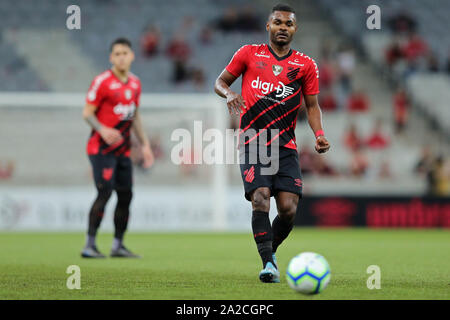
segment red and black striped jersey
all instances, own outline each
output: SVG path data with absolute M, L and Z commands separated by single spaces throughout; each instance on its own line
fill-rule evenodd
M 279 146 L 293 149 L 297 149 L 295 135 L 296 120 L 301 104 L 301 95 L 315 95 L 319 93 L 319 73 L 317 65 L 314 60 L 300 52 L 292 49 L 283 57 L 277 56 L 269 45 L 265 44 L 245 45 L 236 52 L 225 70 L 237 77 L 242 76 L 242 95 L 246 103 L 247 109 L 240 115 L 240 134 L 251 128 L 253 132 L 257 132 L 252 136 L 246 136 L 245 145 L 258 138 L 263 129 L 267 129 L 269 134 L 266 144 L 269 145 L 278 138 Z M 271 129 L 279 130 L 277 134 L 270 134 Z
M 121 82 L 111 70 L 107 70 L 95 77 L 87 93 L 86 102 L 96 106 L 96 116 L 99 122 L 108 127 L 115 128 L 121 131 L 123 138 L 120 142 L 114 145 L 108 145 L 101 137 L 97 131 L 92 130 L 87 146 L 87 152 L 89 155 L 102 154 L 109 154 L 130 156 L 130 130 L 135 113 L 135 111 L 139 105 L 141 90 L 141 84 L 139 78 L 130 72 L 126 83 Z

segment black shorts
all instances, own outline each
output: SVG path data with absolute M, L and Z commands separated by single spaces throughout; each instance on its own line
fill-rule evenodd
M 89 155 L 89 159 L 92 165 L 94 181 L 98 189 L 103 187 L 118 190 L 126 190 L 132 188 L 132 163 L 130 158 L 125 156 L 104 155 L 99 154 L 95 155 Z
M 242 153 L 240 155 L 240 162 L 241 176 L 244 182 L 245 198 L 249 201 L 251 201 L 250 194 L 256 189 L 262 187 L 269 187 L 272 196 L 274 196 L 280 191 L 284 191 L 293 193 L 302 196 L 302 179 L 298 153 L 296 150 L 282 147 L 279 149 L 278 166 L 272 161 L 268 162 L 260 159 L 260 157 L 256 157 L 256 162 L 250 158 L 250 153 L 248 149 L 244 150 L 245 156 L 245 162 Z M 268 170 L 269 166 L 272 169 Z

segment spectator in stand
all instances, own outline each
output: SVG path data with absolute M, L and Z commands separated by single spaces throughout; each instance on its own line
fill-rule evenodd
M 429 145 L 424 145 L 421 151 L 421 155 L 418 161 L 415 166 L 414 170 L 416 174 L 423 176 L 426 176 L 431 169 L 433 164 L 434 160 L 433 154 Z
M 364 112 L 369 110 L 370 106 L 369 99 L 365 92 L 363 90 L 359 89 L 360 90 L 354 90 L 350 95 L 347 102 L 347 110 L 351 112 Z
M 427 70 L 430 72 L 438 72 L 440 71 L 439 62 L 435 54 L 431 52 L 427 57 Z
M 321 156 L 317 156 L 315 157 L 314 166 L 314 171 L 317 175 L 326 176 L 337 176 L 338 174 L 336 170 L 327 162 L 326 163 L 325 157 Z
M 187 67 L 187 62 L 191 54 L 191 50 L 182 33 L 181 32 L 176 34 L 174 38 L 170 41 L 167 47 L 166 52 L 167 56 L 173 61 L 173 73 L 172 80 L 176 83 L 180 83 L 189 78 Z
M 203 69 L 199 67 L 193 67 L 191 71 L 191 77 L 194 84 L 194 86 L 197 91 L 201 91 L 204 90 L 205 86 L 205 77 Z
M 335 80 L 335 76 L 336 72 L 333 60 L 331 58 L 331 53 L 329 48 L 327 47 L 323 47 L 322 50 L 321 58 L 319 62 L 319 68 L 320 72 L 319 83 L 320 88 L 327 89 L 331 88 L 333 85 Z
M 367 173 L 369 166 L 369 162 L 367 157 L 363 151 L 361 147 L 353 152 L 351 161 L 350 166 L 350 174 L 355 177 L 362 177 Z
M 229 7 L 225 10 L 224 14 L 215 21 L 214 24 L 217 29 L 224 32 L 249 32 L 260 31 L 263 27 L 259 19 L 255 14 L 254 8 L 250 6 L 246 6 L 239 9 L 239 13 L 235 7 Z
M 407 33 L 415 31 L 417 27 L 417 22 L 408 12 L 404 11 L 398 13 L 393 16 L 388 20 L 388 24 L 391 30 L 395 33 Z
M 190 34 L 195 25 L 196 20 L 193 16 L 187 15 L 188 16 L 184 16 L 181 23 L 181 28 L 180 30 L 185 34 Z
M 302 171 L 302 175 L 304 176 L 308 176 L 314 173 L 314 164 L 316 159 L 315 158 L 316 154 L 306 147 L 306 143 L 304 143 L 305 147 L 301 148 L 299 152 L 299 160 L 301 165 Z
M 323 93 L 320 95 L 319 99 L 320 103 L 320 107 L 322 111 L 336 111 L 338 107 L 336 99 L 333 94 L 331 89 L 324 89 Z
M 424 57 L 428 54 L 428 46 L 425 41 L 418 33 L 412 32 L 409 36 L 406 44 L 403 50 L 404 52 L 405 58 L 410 62 L 416 62 L 419 58 Z
M 3 161 L 5 162 L 0 161 L 0 180 L 6 180 L 11 178 L 13 174 L 14 170 L 14 162 L 10 160 L 8 161 Z
M 157 54 L 159 50 L 159 46 L 161 41 L 161 35 L 160 31 L 155 25 L 151 24 L 149 24 L 144 31 L 144 32 L 141 37 L 140 42 L 142 52 L 144 57 L 148 58 L 153 56 Z
M 351 89 L 351 84 L 352 76 L 354 71 L 356 60 L 354 51 L 352 47 L 348 45 L 342 45 L 337 56 L 337 61 L 339 78 L 339 82 L 345 96 L 347 96 Z
M 384 149 L 389 146 L 390 142 L 389 137 L 385 134 L 383 133 L 382 126 L 382 121 L 378 119 L 375 123 L 375 125 L 371 134 L 367 140 L 366 143 L 367 146 L 372 149 Z
M 238 15 L 237 10 L 233 7 L 228 7 L 220 18 L 216 20 L 215 25 L 218 30 L 225 32 L 229 32 L 236 31 L 238 26 Z
M 403 73 L 404 80 L 417 71 L 421 64 L 426 64 L 426 61 L 425 61 L 429 51 L 428 46 L 424 40 L 416 33 L 411 33 L 408 37 L 407 42 L 403 49 L 404 57 L 405 55 L 405 60 L 407 65 L 406 69 Z
M 433 196 L 447 197 L 450 196 L 450 168 L 449 161 L 442 156 L 438 156 L 435 160 L 429 173 L 429 190 Z
M 199 40 L 202 45 L 208 45 L 212 44 L 214 36 L 213 28 L 211 26 L 207 25 L 201 29 L 201 30 L 198 36 Z
M 394 95 L 393 100 L 394 117 L 396 134 L 399 134 L 403 132 L 406 126 L 408 119 L 410 106 L 410 102 L 406 91 L 403 87 L 399 87 Z
M 249 32 L 251 32 L 260 31 L 263 26 L 262 25 L 259 20 L 255 14 L 255 9 L 251 6 L 245 6 L 245 7 L 241 9 L 239 15 L 238 14 L 237 24 L 236 26 L 238 31 Z
M 361 148 L 364 144 L 363 140 L 360 136 L 355 125 L 356 124 L 351 124 L 348 130 L 344 135 L 344 144 L 348 149 L 353 150 L 357 150 Z
M 405 58 L 401 43 L 399 39 L 394 39 L 388 47 L 387 47 L 385 55 L 385 59 L 388 66 L 391 70 L 393 68 L 395 64 Z

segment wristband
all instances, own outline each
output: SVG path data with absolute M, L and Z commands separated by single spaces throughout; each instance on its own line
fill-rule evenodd
M 315 132 L 315 135 L 316 139 L 320 136 L 324 136 L 324 131 L 323 130 L 319 130 Z

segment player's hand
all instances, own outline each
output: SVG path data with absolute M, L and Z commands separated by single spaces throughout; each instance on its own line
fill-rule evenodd
M 316 140 L 315 150 L 319 153 L 324 153 L 328 151 L 330 147 L 330 145 L 327 139 L 323 136 L 319 136 Z
M 242 108 L 246 109 L 246 103 L 242 96 L 241 95 L 234 92 L 230 92 L 227 96 L 227 105 L 230 115 L 234 114 L 232 113 L 238 114 L 243 113 Z
M 142 148 L 143 161 L 142 166 L 145 169 L 149 168 L 153 165 L 154 161 L 154 157 L 153 153 L 151 149 L 148 145 L 143 145 Z
M 114 128 L 113 128 L 102 126 L 102 127 L 99 131 L 99 133 L 103 140 L 109 145 L 113 145 L 119 143 L 123 138 L 120 131 Z

